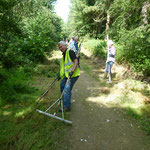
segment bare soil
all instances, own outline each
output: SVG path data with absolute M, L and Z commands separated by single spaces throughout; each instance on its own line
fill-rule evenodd
M 95 67 L 100 69 L 96 69 L 84 71 L 82 64 L 83 63 L 90 65 L 90 61 L 88 59 L 84 59 L 81 63 L 81 75 L 74 87 L 72 93 L 72 108 L 70 113 L 71 117 L 71 120 L 73 123 L 71 128 L 69 128 L 68 135 L 66 136 L 66 140 L 67 150 L 150 150 L 150 136 L 145 133 L 136 122 L 136 121 L 132 119 L 123 113 L 124 112 L 123 108 L 115 106 L 113 103 L 114 99 L 110 96 L 111 90 L 116 83 L 117 85 L 120 81 L 114 78 L 112 84 L 107 84 L 107 82 L 102 78 L 104 73 L 104 64 L 99 65 L 95 63 Z M 88 64 L 85 62 L 89 62 Z

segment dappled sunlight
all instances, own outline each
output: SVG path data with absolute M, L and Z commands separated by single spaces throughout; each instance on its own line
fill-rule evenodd
M 11 111 L 3 111 L 2 115 L 5 116 L 13 115 L 11 114 L 14 112 Z
M 105 88 L 99 87 L 101 88 L 96 88 L 96 92 L 93 88 L 92 86 L 92 89 L 87 89 L 91 92 L 91 96 L 90 96 L 85 100 L 89 102 L 94 102 L 100 104 L 102 104 L 106 106 L 110 104 L 115 104 L 116 97 L 118 97 L 118 96 L 117 94 L 110 91 L 107 87 Z
M 94 94 L 99 95 L 103 95 L 101 94 L 107 95 L 111 92 L 110 91 L 107 87 L 94 87 L 90 88 L 92 87 L 87 87 L 87 89 L 92 95 L 96 95 Z
M 82 47 L 81 49 L 81 53 L 82 53 L 88 57 L 91 57 L 92 56 L 92 52 L 91 52 L 88 50 Z
M 145 96 L 144 96 L 142 91 L 146 88 L 144 87 L 147 87 L 147 85 L 143 83 L 139 82 L 138 84 L 133 80 L 125 79 L 127 80 L 124 80 L 115 85 L 114 88 L 117 88 L 115 89 L 119 91 L 117 92 L 121 92 L 129 96 L 129 98 L 130 98 L 134 99 L 136 104 L 139 104 L 144 103 Z
M 112 72 L 116 73 L 114 72 L 118 73 L 116 74 L 116 78 L 118 78 L 118 79 L 123 77 L 128 70 L 128 69 L 123 66 L 119 65 L 115 62 L 114 66 L 113 64 Z
M 15 116 L 16 117 L 21 117 L 32 111 L 32 107 L 28 107 L 28 108 L 23 109 L 16 113 Z
M 121 89 L 119 90 L 124 90 L 125 88 L 125 84 L 123 82 L 119 82 L 116 86 L 116 88 Z
M 117 97 L 116 95 L 112 94 L 105 95 L 100 93 L 99 92 L 99 96 L 94 97 L 96 96 L 91 96 L 86 99 L 86 101 L 91 102 L 97 103 L 98 104 L 102 104 L 109 107 L 112 105 L 112 107 L 114 107 L 115 101 Z
M 10 105 L 6 105 L 1 108 L 0 109 L 0 115 L 5 116 L 9 116 L 13 114 L 13 113 L 12 109 L 11 111 L 12 105 L 8 104 Z
M 94 103 L 99 106 L 110 108 L 114 107 L 123 109 L 124 110 L 128 110 L 128 108 L 132 109 L 132 110 L 135 114 L 140 115 L 144 112 L 143 111 L 147 113 L 147 108 L 145 104 L 145 102 L 150 102 L 149 96 L 150 90 L 149 84 L 146 84 L 142 82 L 135 80 L 126 78 L 129 70 L 123 66 L 121 66 L 116 63 L 114 65 L 112 69 L 113 74 L 112 75 L 112 82 L 111 84 L 107 83 L 108 79 L 104 79 L 105 65 L 103 62 L 98 62 L 98 60 L 93 60 L 93 58 L 87 58 L 89 59 L 84 59 L 84 62 L 82 59 L 81 68 L 82 69 L 92 77 L 96 79 L 97 83 L 94 85 L 89 84 L 89 85 L 90 86 L 86 87 L 88 92 L 89 92 L 89 96 L 85 99 L 86 102 L 90 102 Z M 93 63 L 90 62 L 92 61 Z
M 135 114 L 141 116 L 143 112 L 142 108 L 144 107 L 144 104 L 142 100 L 141 99 L 142 96 L 141 93 L 133 93 L 135 92 L 131 91 L 126 95 L 125 96 L 124 91 L 120 90 L 118 91 L 117 89 L 110 92 L 110 94 L 105 95 L 100 92 L 100 89 L 102 88 L 95 88 L 91 87 L 92 89 L 91 91 L 89 87 L 88 90 L 92 92 L 92 91 L 99 90 L 99 93 L 97 94 L 91 93 L 89 94 L 93 96 L 90 96 L 85 99 L 86 102 L 89 102 L 89 106 L 91 102 L 96 104 L 97 107 L 110 108 L 128 109 L 129 108 L 133 110 Z M 138 94 L 138 96 L 136 95 Z
M 94 94 L 90 94 L 94 96 L 90 96 L 85 99 L 86 102 L 94 103 L 98 106 L 96 107 L 109 108 L 115 108 L 124 109 L 122 110 L 130 108 L 135 114 L 141 116 L 143 114 L 143 110 L 144 104 L 141 99 L 142 95 L 141 96 L 139 92 L 137 97 L 137 93 L 131 92 L 133 91 L 129 92 L 129 95 L 124 95 L 124 92 L 122 91 L 118 92 L 116 91 L 114 92 L 114 91 L 110 93 L 111 94 L 106 95 L 99 93 L 99 95 L 95 96 Z
M 91 70 L 95 73 L 99 73 L 99 75 L 103 75 L 104 71 L 103 69 L 97 69 L 99 68 Z
M 125 80 L 117 84 L 113 87 L 113 93 L 115 94 L 113 94 L 115 98 L 114 104 L 116 104 L 124 108 L 128 108 L 129 107 L 133 109 L 133 110 L 139 114 L 141 114 L 142 113 L 140 108 L 145 106 L 145 96 L 142 94 L 140 89 L 143 85 L 138 86 L 140 87 L 139 89 L 134 83 L 133 85 L 133 80 L 131 83 L 131 80 Z
M 53 51 L 53 53 L 51 57 L 48 57 L 48 60 L 61 59 L 62 57 L 62 52 L 59 50 L 55 51 Z
M 106 97 L 104 96 L 99 96 L 95 97 L 88 97 L 86 100 L 86 101 L 91 102 L 99 103 L 100 104 L 104 104 L 104 102 L 106 99 Z
M 112 107 L 123 108 L 123 109 L 131 107 L 135 112 L 136 114 L 140 115 L 142 114 L 142 110 L 141 108 L 145 106 L 145 100 L 144 102 L 145 97 L 142 93 L 141 91 L 147 86 L 142 83 L 138 83 L 130 79 L 131 80 L 127 79 L 125 80 L 123 80 L 117 83 L 112 86 L 110 86 L 106 84 L 102 86 L 97 87 L 97 85 L 95 85 L 95 87 L 90 86 L 86 89 L 90 92 L 90 96 L 86 98 L 86 101 L 89 102 L 95 103 L 99 105 L 102 105 L 106 107 Z M 101 81 L 97 84 L 101 85 Z

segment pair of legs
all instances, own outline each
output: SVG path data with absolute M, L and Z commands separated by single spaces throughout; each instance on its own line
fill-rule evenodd
M 64 90 L 63 100 L 64 108 L 65 109 L 70 109 L 71 103 L 71 92 L 74 85 L 77 80 L 78 80 L 79 76 L 77 77 L 70 78 L 68 82 L 67 81 L 68 78 L 64 77 L 60 85 L 61 94 L 63 91 Z
M 110 61 L 106 63 L 106 68 L 105 72 L 106 72 L 105 76 L 107 76 L 108 73 L 109 75 L 109 82 L 111 82 L 111 70 L 114 63 L 115 62 Z

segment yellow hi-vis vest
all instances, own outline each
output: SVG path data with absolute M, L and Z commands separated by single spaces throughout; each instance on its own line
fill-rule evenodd
M 64 77 L 67 77 L 68 79 L 69 75 L 69 74 L 72 70 L 72 68 L 74 64 L 74 62 L 72 62 L 72 61 L 69 54 L 69 50 L 67 48 L 65 56 L 65 61 L 63 57 L 61 61 L 60 72 L 60 76 L 62 80 Z M 74 72 L 72 76 L 73 77 L 81 76 L 80 75 L 80 71 L 78 65 Z
M 78 43 L 78 52 L 76 52 L 76 56 L 79 57 L 81 49 L 81 45 L 82 47 L 81 43 Z

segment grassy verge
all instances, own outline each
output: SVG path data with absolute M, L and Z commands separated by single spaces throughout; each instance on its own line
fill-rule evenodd
M 117 85 L 114 87 L 119 90 L 121 94 L 120 95 L 119 97 L 116 97 L 116 104 L 125 109 L 126 110 L 126 114 L 130 116 L 136 120 L 141 128 L 145 130 L 149 135 L 150 133 L 150 103 L 147 102 L 150 100 L 150 87 L 149 85 L 136 80 L 130 79 L 125 79 Z
M 36 150 L 40 149 L 45 150 L 49 149 L 52 150 L 60 149 L 63 150 L 68 148 L 64 143 L 65 135 L 69 129 L 70 126 L 60 121 L 41 114 L 36 111 L 37 108 L 45 111 L 47 107 L 57 100 L 60 96 L 59 85 L 60 83 L 58 82 L 53 86 L 45 97 L 41 100 L 37 106 L 35 106 L 35 103 L 41 95 L 42 93 L 46 91 L 48 87 L 53 81 L 56 78 L 59 66 L 57 59 L 45 65 L 38 65 L 35 69 L 33 75 L 33 81 L 29 85 L 36 90 L 26 93 L 20 93 L 23 98 L 20 100 L 13 103 L 2 104 L 0 107 L 0 149 L 5 150 L 22 150 L 20 149 L 27 150 L 31 149 Z M 69 113 L 65 113 L 65 119 L 69 119 Z M 50 111 L 54 112 L 55 108 Z M 62 114 L 57 114 L 60 115 Z

